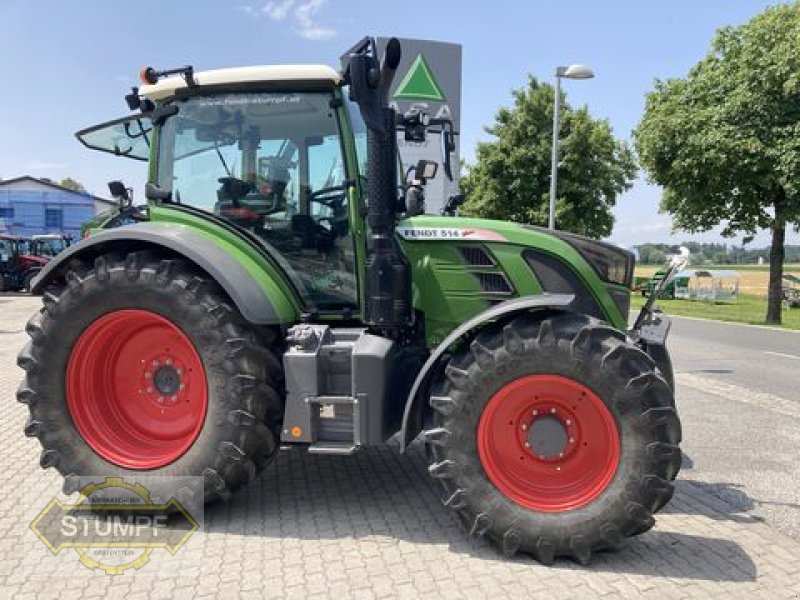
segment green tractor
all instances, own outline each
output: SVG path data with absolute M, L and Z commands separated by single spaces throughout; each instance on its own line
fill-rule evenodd
M 24 433 L 42 442 L 41 466 L 55 468 L 65 477 L 64 493 L 77 492 L 79 476 L 174 476 L 176 497 L 195 493 L 180 478 L 201 479 L 203 501 L 223 498 L 255 477 L 283 447 L 298 446 L 313 454 L 344 455 L 396 438 L 402 451 L 421 435 L 427 450 L 429 469 L 444 502 L 472 534 L 487 536 L 506 556 L 525 551 L 545 564 L 565 555 L 586 564 L 596 550 L 620 548 L 626 538 L 651 529 L 655 513 L 670 500 L 681 461 L 681 429 L 669 380 L 672 375 L 664 346 L 669 320 L 647 307 L 633 329 L 626 332 L 634 257 L 620 248 L 574 235 L 514 223 L 445 216 L 405 216 L 396 139 L 398 127 L 419 138 L 432 123 L 423 115 L 397 116 L 387 100 L 401 49 L 393 39 L 379 58 L 374 40 L 367 37 L 343 55 L 341 71 L 323 66 L 260 66 L 196 72 L 191 68 L 142 72 L 145 83 L 126 98 L 135 115 L 80 132 L 85 145 L 149 163 L 148 208 L 135 223 L 98 232 L 65 250 L 46 266 L 32 286 L 44 304 L 26 326 L 31 339 L 17 361 L 26 374 L 17 396 L 31 411 Z

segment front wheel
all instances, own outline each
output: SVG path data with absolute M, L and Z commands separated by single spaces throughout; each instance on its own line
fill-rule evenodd
M 669 502 L 680 463 L 680 424 L 672 404 L 672 390 L 656 371 L 653 360 L 626 340 L 624 335 L 591 317 L 563 313 L 537 318 L 526 316 L 484 330 L 467 346 L 458 351 L 432 389 L 433 428 L 424 433 L 431 459 L 430 474 L 439 481 L 444 503 L 454 509 L 472 534 L 485 535 L 508 556 L 520 551 L 531 553 L 543 563 L 551 563 L 557 556 L 569 556 L 586 564 L 595 550 L 620 547 L 624 538 L 647 531 L 655 523 L 652 514 Z
M 31 289 L 31 285 L 33 280 L 38 275 L 38 271 L 34 272 L 30 272 L 26 274 L 23 280 L 21 289 L 25 292 L 30 293 Z
M 281 412 L 281 363 L 269 349 L 265 334 L 249 327 L 214 282 L 202 276 L 188 262 L 141 253 L 99 256 L 93 265 L 75 265 L 65 278 L 65 286 L 45 292 L 43 309 L 29 320 L 27 330 L 31 339 L 17 360 L 27 374 L 18 392 L 18 400 L 28 405 L 31 414 L 24 433 L 39 439 L 43 447 L 40 462 L 44 468 L 54 467 L 65 476 L 65 492 L 70 494 L 83 476 L 149 477 L 163 485 L 162 494 L 188 490 L 197 498 L 196 489 L 202 481 L 206 500 L 224 496 L 253 477 L 277 451 L 276 428 Z

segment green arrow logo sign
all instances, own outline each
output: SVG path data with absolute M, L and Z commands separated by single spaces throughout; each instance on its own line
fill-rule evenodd
M 440 101 L 444 101 L 445 97 L 430 68 L 422 54 L 419 54 L 400 83 L 394 95 L 395 98 Z

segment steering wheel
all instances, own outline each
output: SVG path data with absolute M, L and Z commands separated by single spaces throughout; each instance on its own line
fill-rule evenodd
M 340 208 L 337 204 L 340 204 L 349 187 L 347 184 L 341 184 L 340 185 L 325 187 L 310 193 L 308 198 L 310 202 L 317 202 L 333 210 Z

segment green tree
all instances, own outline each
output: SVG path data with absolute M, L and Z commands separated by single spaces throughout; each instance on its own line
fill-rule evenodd
M 800 54 L 797 49 L 800 38 L 800 3 L 771 7 L 740 27 L 724 27 L 716 33 L 709 53 L 682 78 L 656 82 L 654 91 L 647 95 L 645 113 L 635 133 L 635 143 L 641 161 L 651 180 L 664 188 L 660 209 L 673 215 L 674 228 L 691 232 L 705 231 L 722 224 L 724 236 L 744 232 L 749 238 L 759 229 L 771 229 L 770 276 L 766 323 L 781 323 L 781 283 L 785 253 L 784 245 L 786 226 L 797 226 L 800 215 Z
M 74 191 L 81 192 L 86 192 L 85 188 L 79 181 L 75 180 L 70 177 L 67 177 L 62 180 L 59 183 L 60 186 Z
M 546 226 L 548 221 L 549 189 L 551 161 L 554 88 L 531 77 L 527 87 L 513 91 L 514 106 L 497 111 L 494 124 L 485 129 L 496 139 L 478 144 L 476 153 L 477 163 L 468 166 L 460 184 L 468 199 L 461 212 L 465 214 Z M 636 171 L 635 159 L 627 144 L 614 138 L 609 123 L 604 120 L 593 119 L 585 107 L 574 109 L 562 101 L 562 116 L 556 223 L 558 228 L 594 237 L 605 237 L 611 233 L 614 220 L 611 210 L 619 194 L 629 188 Z

